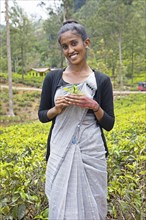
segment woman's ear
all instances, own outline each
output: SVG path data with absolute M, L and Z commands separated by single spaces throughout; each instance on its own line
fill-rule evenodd
M 87 38 L 84 42 L 85 47 L 88 49 L 90 44 L 91 43 L 89 38 Z

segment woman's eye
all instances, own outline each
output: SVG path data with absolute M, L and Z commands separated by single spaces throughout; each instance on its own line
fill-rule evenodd
M 75 46 L 79 43 L 76 41 L 72 41 L 71 44 L 73 46 Z
M 66 45 L 62 45 L 62 49 L 65 50 L 69 47 Z

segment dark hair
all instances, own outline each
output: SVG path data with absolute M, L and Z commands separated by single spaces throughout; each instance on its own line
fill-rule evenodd
M 76 31 L 78 35 L 79 34 L 80 35 L 83 41 L 87 39 L 88 37 L 88 36 L 84 27 L 85 26 L 83 26 L 76 21 L 74 20 L 68 20 L 64 22 L 62 27 L 61 27 L 59 32 L 58 33 L 58 42 L 60 43 L 61 34 L 62 34 L 68 31 Z

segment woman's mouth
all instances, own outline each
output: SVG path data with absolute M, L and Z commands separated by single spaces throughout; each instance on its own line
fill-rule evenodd
M 77 58 L 78 54 L 79 53 L 73 53 L 75 54 L 71 54 L 69 57 L 69 58 L 74 60 L 75 59 Z

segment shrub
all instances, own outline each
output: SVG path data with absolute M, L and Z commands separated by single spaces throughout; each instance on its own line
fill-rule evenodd
M 0 193 L 1 199 L 1 211 L 3 220 L 16 219 L 47 219 L 48 205 L 44 190 L 45 174 L 46 165 L 45 158 L 47 137 L 51 123 L 45 124 L 37 123 L 29 123 L 0 128 L 1 138 L 1 187 L 2 189 Z M 109 208 L 108 219 L 139 220 L 144 219 L 143 216 L 145 204 L 144 203 L 144 177 L 145 173 L 144 160 L 144 145 L 145 141 L 144 136 L 145 120 L 144 122 L 145 111 L 144 94 L 139 94 L 116 99 L 115 104 L 115 109 L 116 121 L 114 129 L 110 132 L 105 132 L 109 149 L 108 166 L 108 198 Z
M 145 139 L 144 135 L 145 121 L 145 110 L 144 95 L 135 95 L 128 96 L 118 100 L 117 99 L 115 103 L 116 123 L 114 129 L 110 132 L 105 135 L 107 135 L 109 150 L 110 154 L 108 159 L 109 187 L 109 211 L 114 218 L 120 219 L 133 220 L 131 219 L 141 220 L 144 212 L 144 203 L 143 199 L 144 193 L 144 175 L 145 171 L 144 164 L 144 147 Z
M 5 129 L 1 128 L 2 137 L 1 142 L 1 180 L 2 191 L 1 192 L 1 212 L 4 219 L 32 219 L 47 208 L 47 203 L 44 191 L 45 173 L 46 162 L 45 159 L 45 147 L 46 139 L 50 124 L 45 126 L 38 123 L 33 124 L 23 124 L 19 125 L 11 126 Z

